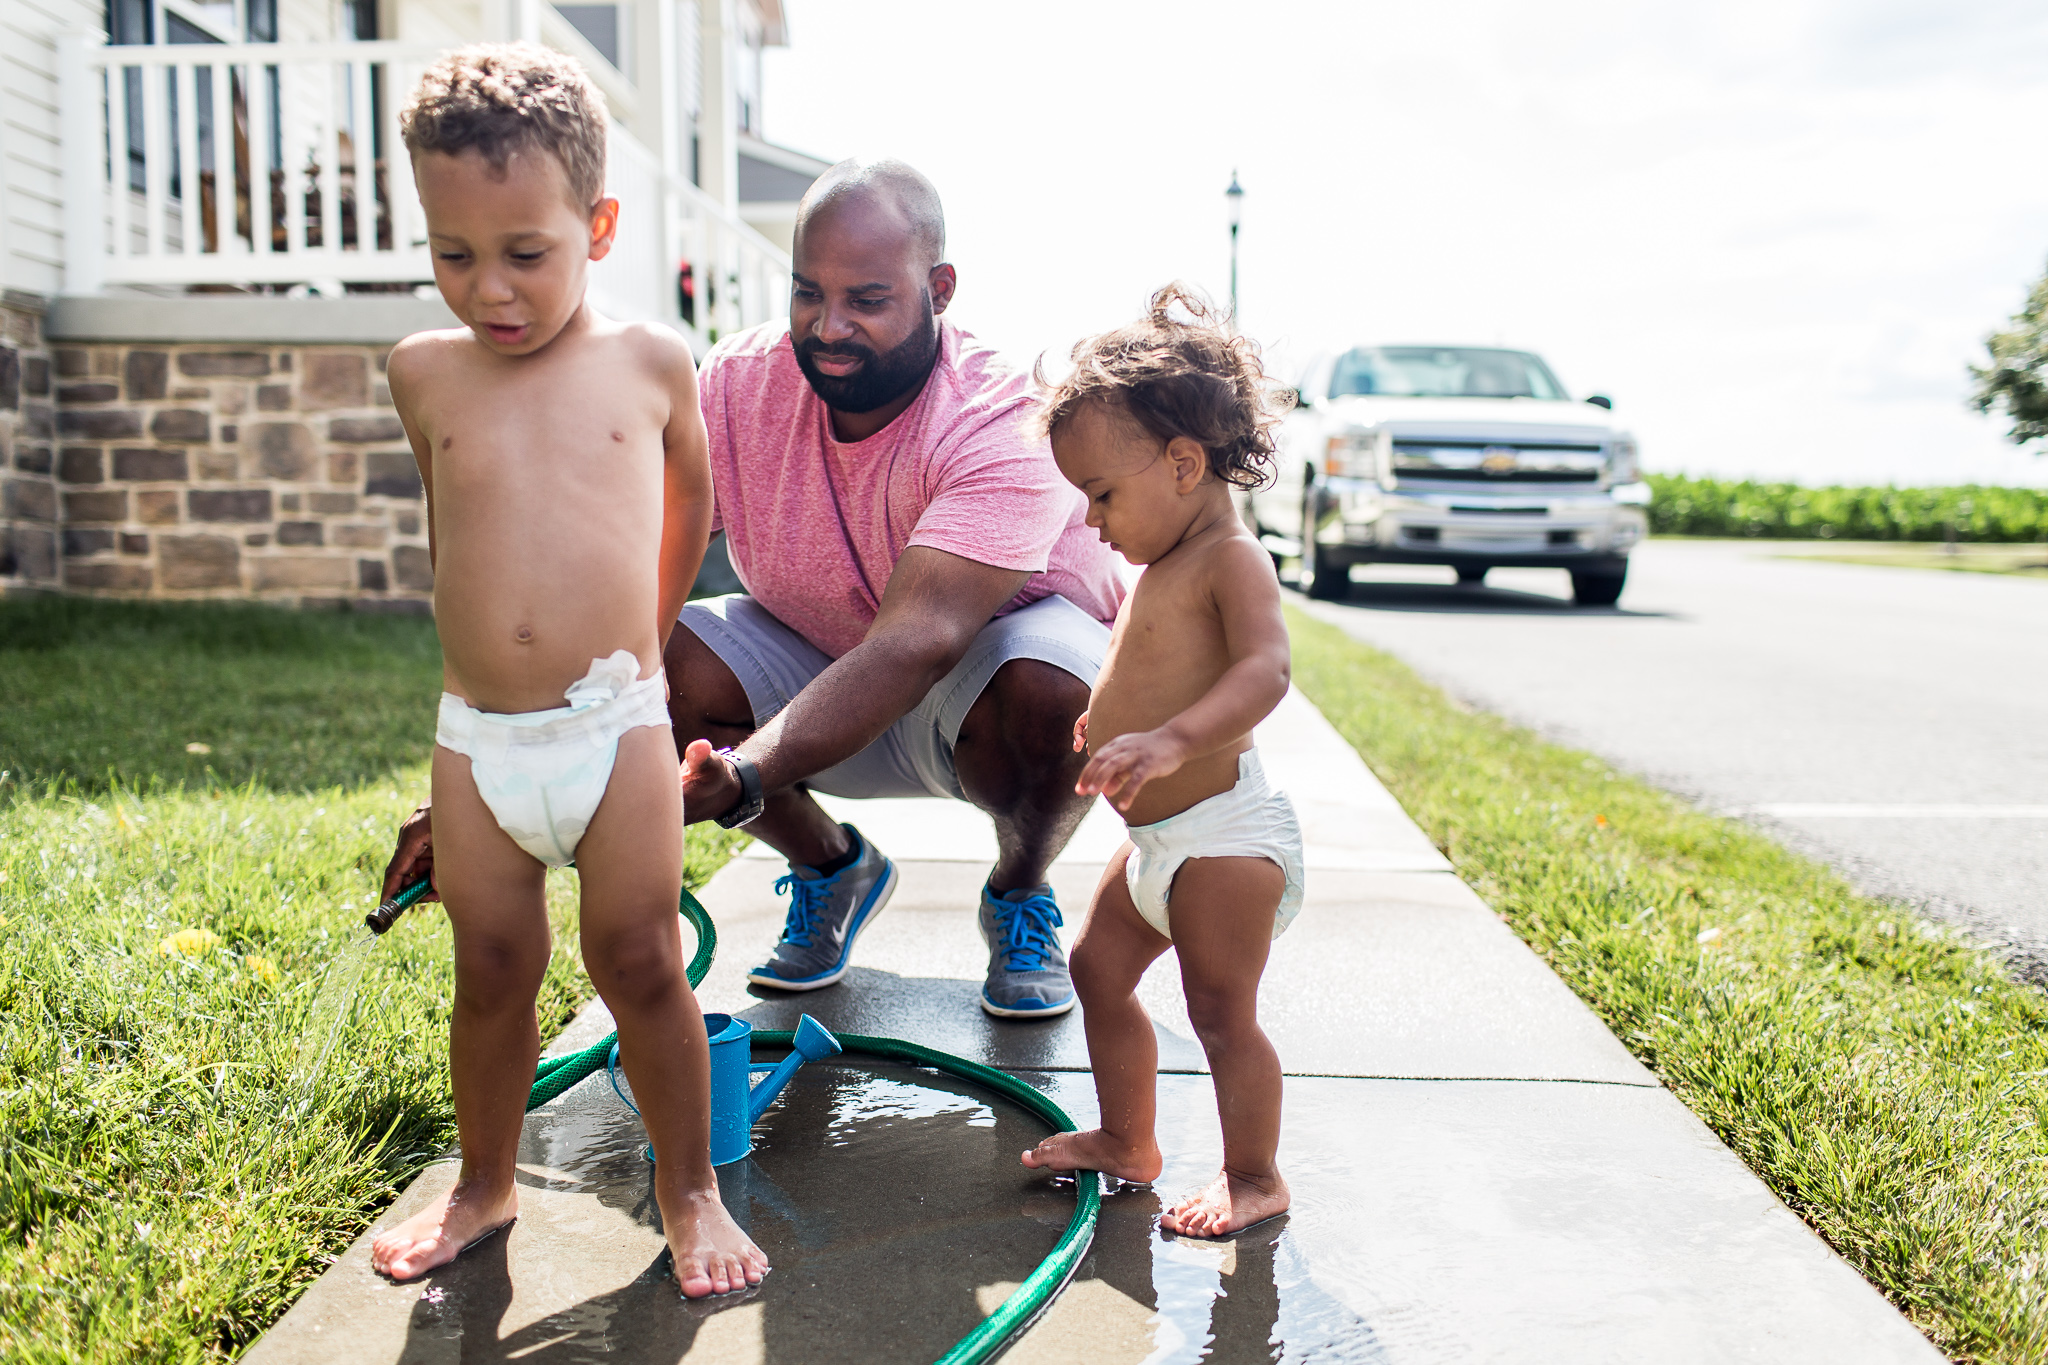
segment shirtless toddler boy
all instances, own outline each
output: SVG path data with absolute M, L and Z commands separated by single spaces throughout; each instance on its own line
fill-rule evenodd
M 534 1004 L 551 949 L 543 882 L 548 867 L 577 863 L 581 889 L 581 944 L 590 979 L 618 1022 L 620 1052 L 653 1142 L 655 1194 L 681 1291 L 692 1297 L 758 1284 L 768 1263 L 723 1207 L 709 1157 L 709 1060 L 704 1023 L 684 971 L 677 902 L 682 870 L 683 818 L 661 652 L 706 550 L 711 512 L 710 474 L 691 354 L 680 336 L 656 327 L 607 321 L 585 301 L 587 265 L 611 249 L 619 205 L 603 195 L 606 125 L 603 101 L 569 60 L 525 44 L 465 48 L 434 64 L 402 116 L 441 294 L 465 327 L 413 335 L 391 352 L 387 376 L 425 485 L 445 683 L 433 756 L 434 882 L 454 928 L 456 982 L 450 1064 L 463 1161 L 454 1187 L 431 1207 L 374 1240 L 373 1267 L 399 1280 L 417 1276 L 515 1219 L 517 1146 L 540 1043 Z
M 1128 822 L 1130 840 L 1111 858 L 1070 959 L 1102 1114 L 1100 1129 L 1050 1138 L 1022 1157 L 1030 1167 L 1095 1171 L 1146 1184 L 1163 1170 L 1155 1133 L 1157 1049 L 1152 1023 L 1134 994 L 1145 969 L 1170 946 L 1177 950 L 1188 1008 L 1214 1077 L 1224 1142 L 1224 1167 L 1212 1185 L 1169 1208 L 1160 1225 L 1181 1235 L 1222 1237 L 1287 1210 L 1290 1193 L 1275 1164 L 1282 1095 L 1281 1066 L 1255 1015 L 1256 993 L 1271 943 L 1300 910 L 1303 884 L 1300 830 L 1289 798 L 1266 785 L 1250 732 L 1283 699 L 1290 680 L 1289 645 L 1271 562 L 1230 503 L 1231 488 L 1259 482 L 1272 458 L 1267 387 L 1253 344 L 1216 326 L 1206 305 L 1176 285 L 1155 294 L 1145 320 L 1079 344 L 1074 373 L 1051 391 L 1043 415 L 1059 468 L 1088 499 L 1087 523 L 1129 562 L 1147 567 L 1121 608 L 1088 711 L 1076 725 L 1075 745 L 1092 753 L 1076 790 L 1105 795 Z

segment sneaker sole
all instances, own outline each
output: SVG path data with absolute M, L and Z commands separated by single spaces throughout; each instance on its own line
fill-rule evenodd
M 859 937 L 879 915 L 893 895 L 898 879 L 896 864 L 891 861 L 870 905 L 851 926 L 838 965 L 827 973 L 795 981 L 758 971 L 750 972 L 746 979 L 751 983 L 794 993 L 806 992 L 831 986 L 841 980 L 850 966 L 851 955 Z
M 1062 1004 L 1031 1009 L 1021 1009 L 998 1006 L 989 1001 L 985 995 L 981 999 L 981 1008 L 991 1016 L 1002 1018 L 1048 1018 L 1063 1015 L 1073 1010 L 1077 1003 L 1077 997 L 1070 997 Z

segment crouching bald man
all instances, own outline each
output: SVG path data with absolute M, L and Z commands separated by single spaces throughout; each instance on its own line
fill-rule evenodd
M 841 980 L 860 934 L 884 908 L 897 883 L 893 863 L 852 825 L 835 823 L 810 795 L 965 799 L 991 816 L 1000 853 L 978 907 L 990 961 L 981 1006 L 993 1016 L 1028 1018 L 1066 1013 L 1075 998 L 1055 929 L 1062 921 L 1045 873 L 1087 811 L 1070 740 L 1100 667 L 1123 590 L 1108 549 L 1084 523 L 1085 507 L 1032 427 L 1038 404 L 1030 378 L 942 317 L 956 289 L 936 190 L 908 165 L 841 162 L 814 184 L 797 211 L 791 317 L 722 340 L 706 358 L 699 380 L 714 475 L 716 519 L 745 592 L 688 604 L 664 655 L 688 820 L 744 827 L 787 859 L 789 907 L 780 941 L 748 978 L 762 987 L 806 992 Z M 385 882 L 388 895 L 430 862 L 426 811 L 409 820 Z

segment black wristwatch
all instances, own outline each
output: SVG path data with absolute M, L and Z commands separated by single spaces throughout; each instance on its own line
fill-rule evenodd
M 746 825 L 760 816 L 764 809 L 764 795 L 758 767 L 750 760 L 733 748 L 715 750 L 717 756 L 725 761 L 741 788 L 741 799 L 729 812 L 714 819 L 721 828 L 732 829 Z

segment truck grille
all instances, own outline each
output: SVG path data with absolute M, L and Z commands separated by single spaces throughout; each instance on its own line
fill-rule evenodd
M 1446 441 L 1395 441 L 1392 450 L 1392 470 L 1398 482 L 1448 482 L 1464 484 L 1597 483 L 1604 473 L 1605 457 L 1599 445 L 1539 445 Z

